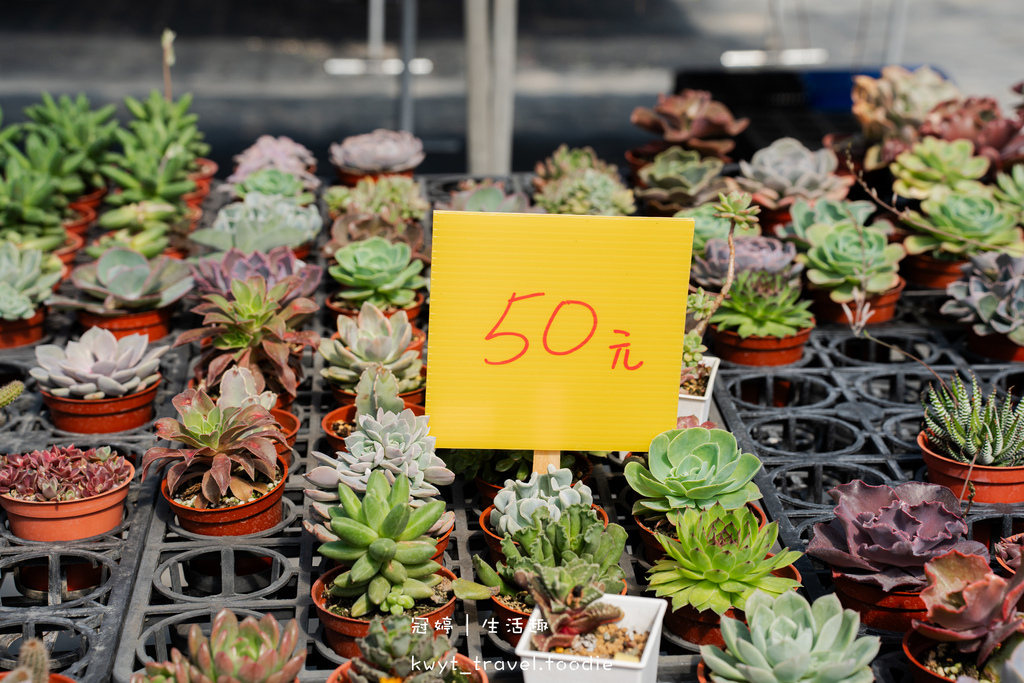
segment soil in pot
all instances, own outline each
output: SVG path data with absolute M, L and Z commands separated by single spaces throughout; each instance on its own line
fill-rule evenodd
M 162 339 L 170 334 L 171 328 L 172 306 L 168 306 L 161 309 L 111 316 L 97 315 L 84 310 L 79 310 L 77 314 L 80 324 L 87 329 L 94 326 L 111 331 L 117 339 L 133 334 L 146 334 L 151 343 Z
M 88 400 L 57 397 L 45 391 L 41 391 L 43 400 L 50 412 L 50 420 L 57 429 L 68 432 L 93 434 L 98 433 L 116 433 L 138 428 L 150 421 L 153 416 L 153 404 L 157 390 L 162 380 L 158 379 L 153 385 L 142 391 L 120 397 Z
M 968 328 L 967 349 L 983 357 L 1005 362 L 1024 362 L 1024 347 L 1013 342 L 1006 335 L 996 333 L 983 336 L 977 334 L 972 326 Z
M 525 600 L 528 595 L 527 591 L 522 591 L 512 596 L 495 596 L 490 599 L 493 610 L 493 616 L 498 623 L 497 629 L 500 638 L 514 647 L 518 644 L 524 632 L 525 627 L 534 608 Z M 620 595 L 627 595 L 627 585 L 623 579 Z
M 719 330 L 713 325 L 714 335 L 713 346 L 716 354 L 722 361 L 751 366 L 777 366 L 791 364 L 802 359 L 805 345 L 813 328 L 805 328 L 792 336 L 780 338 L 751 336 L 743 339 L 736 332 Z
M 1024 503 L 1024 466 L 1008 467 L 987 466 L 975 464 L 972 469 L 969 464 L 956 461 L 941 455 L 929 445 L 927 432 L 923 431 L 918 434 L 917 442 L 922 451 L 924 461 L 927 467 L 927 477 L 929 482 L 942 485 L 951 489 L 959 497 L 967 482 L 970 470 L 970 481 L 975 487 L 974 499 L 974 503 Z
M 944 290 L 947 285 L 960 279 L 962 274 L 961 267 L 968 261 L 951 261 L 936 259 L 927 254 L 909 254 L 901 263 L 900 272 L 907 282 L 923 288 Z
M 649 526 L 638 516 L 634 515 L 634 521 L 637 523 L 644 549 L 645 559 L 652 564 L 665 557 L 665 552 L 657 538 L 657 532 L 666 535 L 673 539 L 677 538 L 675 527 L 665 518 L 658 521 L 653 527 Z M 758 520 L 758 527 L 763 528 L 767 523 L 767 517 L 761 508 L 752 503 L 748 503 L 746 507 L 753 513 Z
M 918 592 L 902 591 L 885 592 L 878 586 L 856 582 L 832 570 L 832 576 L 836 594 L 845 608 L 852 609 L 860 614 L 862 625 L 889 631 L 905 632 L 911 629 L 913 619 L 923 620 L 926 615 L 926 607 Z
M 807 290 L 813 300 L 811 308 L 818 323 L 835 323 L 849 325 L 849 319 L 841 304 L 835 302 L 830 298 L 831 290 L 811 287 Z M 897 303 L 906 285 L 906 280 L 900 277 L 898 286 L 885 292 L 869 297 L 866 302 L 870 305 L 871 316 L 868 321 L 868 325 L 876 325 L 890 321 L 894 317 Z M 856 305 L 852 301 L 849 305 L 852 314 L 856 314 Z
M 0 320 L 0 348 L 16 348 L 36 343 L 43 339 L 45 332 L 44 324 L 46 315 L 46 307 L 40 306 L 31 318 L 19 320 Z
M 953 643 L 939 643 L 926 638 L 915 631 L 911 630 L 904 634 L 902 645 L 903 652 L 911 666 L 911 678 L 914 683 L 952 683 L 962 676 L 966 675 L 982 683 L 993 683 L 994 679 L 988 671 L 982 673 L 977 666 L 977 653 L 960 653 Z M 998 654 L 998 647 L 992 655 Z

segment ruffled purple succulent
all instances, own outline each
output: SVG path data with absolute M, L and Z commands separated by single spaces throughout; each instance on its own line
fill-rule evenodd
M 959 501 L 949 488 L 922 482 L 908 482 L 893 488 L 886 486 L 872 486 L 858 480 L 832 489 L 829 494 L 837 504 L 833 521 L 816 524 L 807 553 L 822 560 L 844 576 L 856 582 L 877 585 L 887 592 L 899 589 L 913 591 L 928 584 L 923 566 L 930 560 L 955 550 L 968 555 L 977 555 L 989 559 L 985 545 L 965 538 L 968 528 L 961 515 Z
M 296 298 L 312 298 L 322 278 L 322 268 L 314 264 L 306 263 L 296 258 L 289 247 L 281 246 L 264 253 L 258 251 L 248 255 L 234 248 L 227 251 L 221 259 L 213 258 L 202 259 L 191 265 L 194 280 L 200 295 L 215 293 L 232 300 L 231 282 L 235 280 L 246 281 L 255 274 L 264 277 L 268 290 L 287 278 L 293 283 L 280 303 L 283 307 Z

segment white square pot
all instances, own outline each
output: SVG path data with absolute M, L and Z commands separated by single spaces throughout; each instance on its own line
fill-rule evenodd
M 639 663 L 553 653 L 539 652 L 533 648 L 531 635 L 535 632 L 535 624 L 541 617 L 539 608 L 534 608 L 515 651 L 520 660 L 524 683 L 552 683 L 556 681 L 575 680 L 591 683 L 656 683 L 662 624 L 667 604 L 664 599 L 606 594 L 599 601 L 620 607 L 625 615 L 616 625 L 639 632 L 648 631 L 649 636 Z
M 679 392 L 677 417 L 696 416 L 700 422 L 707 421 L 709 417 L 714 385 L 720 363 L 720 358 L 705 355 L 700 363 L 710 369 L 706 393 L 704 397 L 696 397 Z

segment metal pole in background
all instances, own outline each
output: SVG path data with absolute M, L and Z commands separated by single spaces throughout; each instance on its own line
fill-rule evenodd
M 909 0 L 891 0 L 887 34 L 888 39 L 886 44 L 884 64 L 890 65 L 902 63 L 905 36 L 909 12 Z
M 385 27 L 385 0 L 369 0 L 368 13 L 368 24 L 367 33 L 368 37 L 367 50 L 367 57 L 372 60 L 379 60 L 383 58 L 384 49 Z
M 467 164 L 470 175 L 483 175 L 491 172 L 493 159 L 492 142 L 494 137 L 491 125 L 491 59 L 489 29 L 489 10 L 490 0 L 464 0 L 464 27 L 466 51 L 467 143 Z
M 403 65 L 400 82 L 400 92 L 399 129 L 413 132 L 414 117 L 413 100 L 411 91 L 412 83 L 412 76 L 409 66 L 415 56 L 417 27 L 417 0 L 402 0 L 402 30 L 401 57 Z
M 495 0 L 493 20 L 494 31 L 493 122 L 493 141 L 494 147 L 492 172 L 499 174 L 507 174 L 511 172 L 511 165 L 514 112 L 516 50 L 517 36 L 517 0 Z

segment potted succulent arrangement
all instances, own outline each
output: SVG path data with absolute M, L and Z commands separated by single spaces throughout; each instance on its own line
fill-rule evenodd
M 144 479 L 153 465 L 162 460 L 175 460 L 161 484 L 161 491 L 182 528 L 193 533 L 211 536 L 231 536 L 251 534 L 273 528 L 282 520 L 282 498 L 288 468 L 274 444 L 287 443 L 273 416 L 257 397 L 251 394 L 240 372 L 227 371 L 219 385 L 220 395 L 215 403 L 204 390 L 187 389 L 172 400 L 180 419 L 162 418 L 155 423 L 157 436 L 165 440 L 184 444 L 184 448 L 153 447 L 146 451 L 141 465 Z
M 115 246 L 121 246 L 138 252 L 151 259 L 161 254 L 176 257 L 186 255 L 180 248 L 171 249 L 172 237 L 181 244 L 179 224 L 181 220 L 179 210 L 174 205 L 158 201 L 144 200 L 132 204 L 128 204 L 105 212 L 98 222 L 101 227 L 109 231 L 87 247 L 86 252 L 90 257 L 98 259 L 109 249 Z
M 597 586 L 601 593 L 626 593 L 624 573 L 618 563 L 625 549 L 627 534 L 624 528 L 614 523 L 606 525 L 594 510 L 583 505 L 571 505 L 557 519 L 553 519 L 549 510 L 544 507 L 534 513 L 530 525 L 505 535 L 501 543 L 505 561 L 490 565 L 479 555 L 473 555 L 474 568 L 479 584 L 460 579 L 453 585 L 459 599 L 489 599 L 497 622 L 497 635 L 513 646 L 518 644 L 535 602 L 526 585 L 518 581 L 537 567 L 564 568 L 580 583 Z
M 66 266 L 73 261 L 77 252 L 84 245 L 84 238 L 68 231 L 63 226 L 67 212 L 66 199 L 60 194 L 56 179 L 44 172 L 28 169 L 10 161 L 4 165 L 0 180 L 0 234 L 0 241 L 12 242 L 21 249 L 36 249 L 48 254 L 53 252 Z
M 698 668 L 698 681 L 705 683 L 710 679 L 716 683 L 752 683 L 787 679 L 793 683 L 808 682 L 824 678 L 835 683 L 872 683 L 875 677 L 870 665 L 880 648 L 879 636 L 858 636 L 860 617 L 855 611 L 843 608 L 834 594 L 824 595 L 811 603 L 793 590 L 774 597 L 758 591 L 747 600 L 745 608 L 749 628 L 737 619 L 723 617 L 721 627 L 725 650 L 713 645 L 701 645 L 702 661 Z
M 719 623 L 722 616 L 734 617 L 744 610 L 748 598 L 758 589 L 773 596 L 801 586 L 801 576 L 792 565 L 803 553 L 785 549 L 774 555 L 770 552 L 779 534 L 776 521 L 759 527 L 759 519 L 745 505 L 729 510 L 717 503 L 706 508 L 687 508 L 669 513 L 669 520 L 675 528 L 674 538 L 660 532 L 657 537 L 667 555 L 656 562 L 648 573 L 651 590 L 671 603 L 671 610 L 666 617 L 666 628 L 685 640 L 700 645 L 724 645 Z
M 419 290 L 426 286 L 426 281 L 420 274 L 424 264 L 419 260 L 413 260 L 409 245 L 404 243 L 392 243 L 381 237 L 372 237 L 365 240 L 351 243 L 334 253 L 335 264 L 328 268 L 329 274 L 343 286 L 342 290 L 326 300 L 326 307 L 339 316 L 356 317 L 363 302 L 370 302 L 389 317 L 401 310 L 405 311 L 409 322 L 415 322 L 426 297 Z
M 52 422 L 58 430 L 77 433 L 110 433 L 131 430 L 146 424 L 152 417 L 156 391 L 161 381 L 160 360 L 170 346 L 150 346 L 148 337 L 141 334 L 128 335 L 119 339 L 110 331 L 94 327 L 87 330 L 77 342 L 69 341 L 64 348 L 50 344 L 40 346 L 34 349 L 38 365 L 29 371 L 37 381 Z
M 324 196 L 330 216 L 335 219 L 331 229 L 331 240 L 324 247 L 325 255 L 330 256 L 348 243 L 374 237 L 382 237 L 391 241 L 407 242 L 416 254 L 423 250 L 424 231 L 421 222 L 431 205 L 421 197 L 419 184 L 410 177 L 395 175 L 384 175 L 377 178 L 363 178 L 354 187 L 336 186 L 328 189 Z
M 996 98 L 970 96 L 938 102 L 928 113 L 919 129 L 921 135 L 948 141 L 964 139 L 972 143 L 978 155 L 989 158 L 992 170 L 998 171 L 1019 163 L 1024 157 L 1024 137 L 1021 133 L 1024 122 L 1019 116 L 1005 117 Z
M 970 263 L 964 265 L 961 279 L 948 285 L 946 290 L 949 300 L 943 304 L 940 312 L 962 323 L 969 323 L 967 348 L 978 355 L 1002 361 L 1024 362 L 1024 257 L 994 251 L 970 256 Z
M 329 150 L 331 162 L 336 166 L 339 178 L 344 185 L 354 186 L 365 177 L 375 178 L 387 174 L 399 174 L 411 176 L 413 171 L 425 158 L 422 141 L 407 131 L 393 131 L 385 129 L 377 129 L 369 133 L 347 137 L 339 143 L 332 143 Z
M 362 683 L 387 680 L 396 683 L 419 681 L 426 683 L 489 683 L 486 671 L 467 657 L 453 650 L 447 636 L 440 636 L 432 632 L 418 631 L 410 617 L 404 614 L 385 618 L 376 617 L 371 621 L 367 635 L 356 640 L 358 653 L 334 671 L 328 679 L 328 683 Z
M 558 214 L 624 216 L 634 214 L 636 210 L 633 192 L 621 183 L 615 165 L 608 165 L 594 157 L 592 161 L 584 161 L 577 167 L 570 162 L 560 165 L 557 152 L 549 162 L 547 175 L 538 174 L 534 181 L 538 189 L 533 198 L 536 205 L 549 213 Z M 570 150 L 565 153 L 577 161 L 591 158 L 594 152 L 572 156 L 582 150 Z
M 709 203 L 688 209 L 684 209 L 676 213 L 673 217 L 688 217 L 694 219 L 695 225 L 692 249 L 693 254 L 703 254 L 708 241 L 717 238 L 723 240 L 727 240 L 733 222 L 728 218 L 719 217 L 720 212 L 714 203 Z M 733 233 L 736 239 L 761 235 L 761 229 L 757 221 L 747 222 L 736 223 Z
M 600 159 L 592 147 L 571 148 L 566 144 L 562 144 L 551 155 L 535 165 L 532 181 L 535 190 L 540 191 L 547 185 L 568 176 L 581 173 L 587 169 L 592 169 L 617 179 L 618 175 L 617 167 Z
M 471 480 L 480 495 L 480 504 L 482 508 L 492 505 L 495 497 L 508 480 L 525 481 L 532 475 L 534 454 L 533 450 L 467 449 L 453 449 L 438 452 L 456 474 L 462 474 L 467 481 Z M 587 483 L 594 467 L 585 452 L 561 452 L 559 469 L 570 469 L 573 473 L 572 485 L 578 482 Z
M 1019 611 L 1019 601 L 1024 593 L 1024 574 L 1018 573 L 1009 580 L 993 574 L 985 558 L 952 551 L 928 561 L 924 567 L 928 582 L 920 594 L 928 610 L 924 618 L 913 621 L 913 629 L 906 632 L 903 641 L 903 651 L 911 665 L 911 679 L 917 683 L 937 683 L 960 680 L 1000 680 L 1000 671 L 1011 657 L 1020 663 L 1020 655 L 1014 656 L 1024 638 L 1024 616 Z
M 253 145 L 234 157 L 236 166 L 232 175 L 227 178 L 228 183 L 240 184 L 250 175 L 264 169 L 275 169 L 293 175 L 301 180 L 304 187 L 308 190 L 316 190 L 321 184 L 320 179 L 315 174 L 317 162 L 312 152 L 304 146 L 285 136 L 276 137 L 262 134 Z
M 760 526 L 766 522 L 760 510 L 752 503 L 762 497 L 752 480 L 761 467 L 761 462 L 755 455 L 741 452 L 734 436 L 726 431 L 714 428 L 690 427 L 663 432 L 653 439 L 648 452 L 646 466 L 634 460 L 627 462 L 624 472 L 630 487 L 637 496 L 632 511 L 643 541 L 645 555 L 649 562 L 655 562 L 664 556 L 660 535 L 674 536 L 675 528 L 667 517 L 671 513 L 689 508 L 706 509 L 716 504 L 727 510 L 746 507 L 761 518 Z
M 673 146 L 655 156 L 653 162 L 642 167 L 637 173 L 639 187 L 635 191 L 636 197 L 644 202 L 650 215 L 671 216 L 682 210 L 697 207 L 714 201 L 721 194 L 728 194 L 739 189 L 734 178 L 720 176 L 724 165 L 723 160 L 713 157 L 702 158 L 699 152 Z
M 800 288 L 789 283 L 785 274 L 748 271 L 739 273 L 730 291 L 730 297 L 722 302 L 717 312 L 709 318 L 714 334 L 714 351 L 723 360 L 743 365 L 768 366 L 783 365 L 799 361 L 803 355 L 803 349 L 815 324 L 814 316 L 808 311 L 811 300 L 800 301 Z
M 190 239 L 196 243 L 210 248 L 217 252 L 226 252 L 233 248 L 247 254 L 257 251 L 268 252 L 276 247 L 289 246 L 300 260 L 308 256 L 311 243 L 316 239 L 322 228 L 323 223 L 319 210 L 314 206 L 302 206 L 285 197 L 251 192 L 246 194 L 243 201 L 226 205 L 218 213 L 212 227 L 198 230 L 190 234 Z
M 227 609 L 221 609 L 214 618 L 209 638 L 205 635 L 200 624 L 192 624 L 188 634 L 188 653 L 184 654 L 176 648 L 171 648 L 170 661 L 161 662 L 149 661 L 143 670 L 133 674 L 129 683 L 158 683 L 196 681 L 239 680 L 253 683 L 288 682 L 295 680 L 303 669 L 307 654 L 306 648 L 296 649 L 299 643 L 300 633 L 296 620 L 291 619 L 283 631 L 272 614 L 263 615 L 259 620 L 252 616 L 246 616 L 240 623 L 234 613 Z
M 269 167 L 254 171 L 235 185 L 235 193 L 237 197 L 242 198 L 251 193 L 285 197 L 301 206 L 307 206 L 315 200 L 313 193 L 308 191 L 301 178 L 294 174 L 274 167 Z
M 898 196 L 913 200 L 924 200 L 937 197 L 947 190 L 969 193 L 978 192 L 981 179 L 987 174 L 990 163 L 988 159 L 975 153 L 973 144 L 967 140 L 947 141 L 932 137 L 924 137 L 899 154 L 889 166 L 894 178 L 892 189 Z
M 54 256 L 46 257 L 37 249 L 21 249 L 9 242 L 0 242 L 0 348 L 11 348 L 23 346 L 37 342 L 43 338 L 46 309 L 43 304 L 53 293 L 61 278 L 62 264 Z
M 320 266 L 297 259 L 288 247 L 283 246 L 264 251 L 254 251 L 248 254 L 233 248 L 216 257 L 201 258 L 189 263 L 197 291 L 200 296 L 214 294 L 233 301 L 232 282 L 236 280 L 247 281 L 254 276 L 263 277 L 268 289 L 272 289 L 281 281 L 294 282 L 279 302 L 284 307 L 296 298 L 313 298 L 322 278 L 323 270 Z
M 355 388 L 354 403 L 344 405 L 329 412 L 322 418 L 321 425 L 324 435 L 331 447 L 338 451 L 348 451 L 344 441 L 357 427 L 359 418 L 364 415 L 376 415 L 378 407 L 396 414 L 406 409 L 411 410 L 416 417 L 424 415 L 424 406 L 410 403 L 399 398 L 399 382 L 392 373 L 381 364 L 368 364 L 363 371 Z
M 530 661 L 530 666 L 522 666 L 525 683 L 549 682 L 563 675 L 559 671 L 572 670 L 586 671 L 600 681 L 629 681 L 633 683 L 652 683 L 656 682 L 661 627 L 665 608 L 664 602 L 648 598 L 603 593 L 602 583 L 592 581 L 595 565 L 579 567 L 548 567 L 535 562 L 532 570 L 521 569 L 517 573 L 517 582 L 528 590 L 536 605 L 526 625 L 530 637 L 519 640 L 515 650 L 521 662 Z
M 1018 401 L 1016 407 L 1012 395 L 1000 402 L 994 390 L 985 398 L 976 378 L 973 374 L 970 392 L 959 374 L 953 374 L 949 384 L 936 388 L 931 385 L 922 401 L 924 408 L 924 429 L 918 434 L 917 441 L 928 469 L 928 481 L 948 487 L 962 498 L 970 484 L 973 501 L 980 503 L 1018 503 L 1024 501 L 1024 402 Z
M 162 339 L 170 333 L 172 305 L 187 294 L 194 286 L 187 264 L 161 255 L 151 261 L 141 254 L 122 247 L 114 247 L 105 252 L 98 261 L 80 266 L 72 270 L 71 281 L 83 298 L 72 298 L 56 295 L 47 300 L 47 305 L 57 308 L 76 310 L 79 321 L 84 327 L 98 327 L 109 330 L 118 338 L 133 334 L 146 334 L 151 341 Z
M 908 482 L 895 487 L 869 485 L 859 480 L 830 489 L 829 494 L 837 504 L 833 521 L 816 524 L 806 553 L 825 562 L 831 570 L 836 593 L 844 606 L 858 612 L 866 626 L 887 630 L 904 632 L 910 629 L 912 620 L 923 618 L 926 608 L 920 593 L 927 583 L 923 566 L 930 560 L 953 550 L 982 556 L 987 563 L 988 551 L 984 544 L 965 538 L 968 528 L 960 512 L 960 504 L 953 492 L 943 486 L 920 482 Z
M 797 260 L 797 251 L 794 245 L 772 237 L 762 236 L 734 237 L 733 264 L 734 272 L 752 271 L 783 274 L 786 278 L 786 282 L 795 285 L 800 284 L 800 277 L 805 265 Z M 727 239 L 713 238 L 707 241 L 702 255 L 695 252 L 691 264 L 691 279 L 707 292 L 716 293 L 722 289 L 730 267 L 730 248 Z
M 865 200 L 853 201 L 844 200 L 836 201 L 824 197 L 811 204 L 802 200 L 795 202 L 791 207 L 791 222 L 776 226 L 774 232 L 775 236 L 795 245 L 800 254 L 805 252 L 811 247 L 807 234 L 812 227 L 819 225 L 834 226 L 841 223 L 851 222 L 861 228 L 870 226 L 874 231 L 884 233 L 889 240 L 893 240 L 895 230 L 891 222 L 883 218 L 871 219 L 877 208 L 873 202 Z
M 506 192 L 504 182 L 487 179 L 481 180 L 467 179 L 459 182 L 457 188 L 449 193 L 450 197 L 449 202 L 437 202 L 434 208 L 438 210 L 453 211 L 473 211 L 523 213 L 545 213 L 541 207 L 532 206 L 528 195 L 524 192 Z

